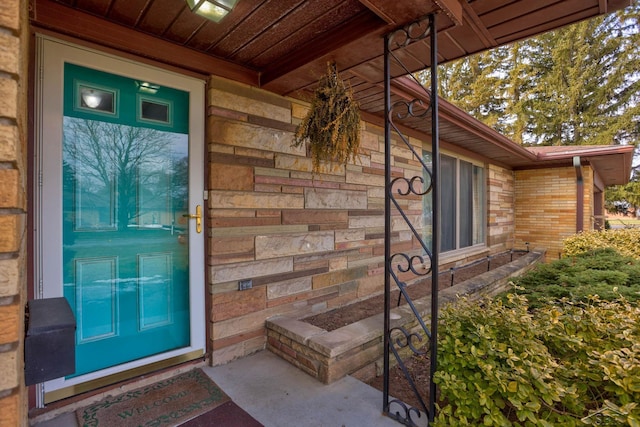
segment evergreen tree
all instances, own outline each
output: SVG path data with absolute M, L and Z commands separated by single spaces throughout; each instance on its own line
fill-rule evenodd
M 529 58 L 534 77 L 539 81 L 528 93 L 530 101 L 524 105 L 524 112 L 530 115 L 532 123 L 530 130 L 534 142 L 552 145 L 603 145 L 633 142 L 637 134 L 634 121 L 640 113 L 639 99 L 640 83 L 636 74 L 640 64 L 638 47 L 638 16 L 629 19 L 633 24 L 628 23 L 624 14 L 613 14 L 604 18 L 586 21 L 541 36 L 528 43 L 533 54 Z
M 552 145 L 588 145 L 635 144 L 640 130 L 640 27 L 640 5 L 633 5 L 617 13 L 579 23 L 526 40 L 440 66 L 440 95 L 515 141 L 522 143 Z M 428 73 L 422 73 L 420 77 L 427 82 Z
M 471 56 L 462 61 L 454 62 L 440 70 L 440 91 L 447 94 L 446 98 L 452 101 L 462 109 L 492 127 L 499 127 L 500 118 L 504 113 L 502 98 L 503 83 L 496 68 L 503 62 L 502 48 Z
M 640 209 L 640 174 L 636 171 L 630 182 L 625 185 L 619 185 L 608 187 L 605 193 L 605 208 L 610 212 L 617 212 L 622 203 L 626 203 L 635 210 Z
M 637 144 L 640 133 L 640 4 L 636 3 L 616 13 L 578 23 L 525 40 L 439 66 L 439 94 L 476 118 L 518 143 L 549 145 L 588 145 Z M 613 202 L 626 202 L 640 208 L 640 164 L 634 167 L 634 174 L 629 185 L 611 187 L 606 194 L 607 209 L 614 209 Z M 428 70 L 417 75 L 425 85 L 429 80 Z

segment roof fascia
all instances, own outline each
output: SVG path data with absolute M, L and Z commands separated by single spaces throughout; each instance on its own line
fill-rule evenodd
M 535 154 L 486 125 L 446 100 L 439 98 L 439 116 L 464 129 L 524 160 L 535 161 L 537 158 Z M 407 98 L 414 98 L 419 99 L 427 103 L 429 102 L 429 93 L 411 77 L 404 76 L 393 80 L 391 84 L 394 88 L 396 93 L 404 93 Z

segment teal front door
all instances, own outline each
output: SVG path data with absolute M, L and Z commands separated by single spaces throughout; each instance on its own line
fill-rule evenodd
M 76 376 L 189 345 L 189 311 L 188 236 L 187 221 L 181 216 L 188 213 L 188 93 L 178 90 L 66 63 L 64 70 L 63 177 L 63 267 L 64 293 L 77 319 L 76 346 Z
M 138 374 L 148 367 L 166 360 L 200 357 L 204 349 L 204 270 L 202 256 L 202 164 L 201 160 L 204 83 L 189 78 L 50 40 L 41 41 L 43 76 L 39 92 L 38 157 L 42 161 L 36 223 L 36 252 L 42 255 L 37 264 L 42 297 L 65 296 L 76 318 L 75 345 L 76 369 L 74 374 L 45 384 L 46 391 L 63 389 L 48 401 L 78 393 L 78 384 L 102 385 L 105 378 L 132 371 Z

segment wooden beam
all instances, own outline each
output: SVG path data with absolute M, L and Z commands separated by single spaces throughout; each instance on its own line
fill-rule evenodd
M 496 41 L 486 27 L 471 5 L 465 2 L 463 7 L 464 17 L 464 21 L 483 43 L 487 48 L 492 48 L 498 45 Z
M 258 87 L 259 81 L 259 76 L 258 72 L 228 61 L 198 52 L 192 49 L 155 37 L 125 27 L 63 5 L 50 0 L 36 0 L 31 22 L 35 26 L 127 53 L 156 61 L 183 69 L 206 75 L 215 75 Z
M 442 9 L 435 0 L 397 0 L 393 1 L 387 0 L 360 0 L 358 1 L 390 25 L 396 27 L 403 26 L 415 21 L 419 20 L 432 13 L 437 12 Z
M 434 0 L 438 7 L 445 12 L 446 15 L 453 21 L 456 26 L 462 25 L 463 21 L 463 8 L 460 0 Z
M 359 0 L 363 5 L 373 12 L 382 19 L 389 24 L 397 24 L 393 17 L 389 15 L 371 0 Z
M 604 14 L 609 13 L 628 7 L 632 5 L 634 0 L 599 0 L 599 10 L 600 14 Z
M 375 15 L 368 11 L 364 11 L 334 29 L 329 33 L 322 34 L 321 38 L 317 38 L 308 43 L 302 45 L 279 60 L 272 64 L 262 73 L 260 81 L 261 85 L 263 86 L 328 54 L 346 45 L 371 33 L 379 31 L 387 25 Z M 382 41 L 379 43 L 382 49 Z
M 600 14 L 604 14 L 607 13 L 607 0 L 599 0 L 599 12 Z

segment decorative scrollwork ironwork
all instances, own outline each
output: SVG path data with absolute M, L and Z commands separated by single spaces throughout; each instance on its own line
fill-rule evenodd
M 405 119 L 409 117 L 416 118 L 424 118 L 428 116 L 430 112 L 430 105 L 425 105 L 425 101 L 420 99 L 414 99 L 410 101 L 398 101 L 393 104 L 390 113 L 392 115 L 391 119 L 397 118 L 397 119 L 401 120 Z
M 391 59 L 410 76 L 410 71 L 392 51 L 428 37 L 435 38 L 435 20 L 432 16 L 404 27 L 387 36 L 385 48 L 385 105 L 386 111 L 385 134 L 386 165 L 385 224 L 385 355 L 384 367 L 385 383 L 383 394 L 385 400 L 384 412 L 394 419 L 408 426 L 418 426 L 417 421 L 426 421 L 426 425 L 434 419 L 435 405 L 435 385 L 429 382 L 430 392 L 428 406 L 420 393 L 402 357 L 407 354 L 420 355 L 430 354 L 431 370 L 435 365 L 435 343 L 437 328 L 437 264 L 438 252 L 428 246 L 414 214 L 409 215 L 405 211 L 416 199 L 437 192 L 437 178 L 431 168 L 431 162 L 437 164 L 437 159 L 432 160 L 428 165 L 402 130 L 401 121 L 413 122 L 431 117 L 431 122 L 437 124 L 437 101 L 430 94 L 436 92 L 433 86 L 429 92 L 425 87 L 423 95 L 411 100 L 401 100 L 391 103 L 391 80 L 389 74 Z M 391 145 L 391 131 L 399 138 L 402 149 L 410 151 L 413 158 L 421 164 L 422 170 L 414 176 L 391 177 L 390 159 Z M 415 408 L 405 402 L 395 399 L 389 399 L 389 380 L 390 352 L 394 355 L 395 361 L 415 395 L 419 408 Z M 390 311 L 390 285 L 392 281 L 400 292 L 398 303 L 403 296 L 418 324 L 408 332 L 402 325 L 391 328 Z M 421 283 L 427 275 L 431 275 L 432 310 L 431 327 L 428 327 L 408 292 L 407 283 Z M 412 233 L 412 242 L 419 242 L 419 249 L 413 245 L 405 251 L 391 252 L 391 206 Z M 431 228 L 434 243 L 439 239 L 435 221 Z M 433 154 L 437 154 L 437 134 L 432 141 Z M 392 412 L 391 405 L 397 406 L 398 410 Z M 438 61 L 432 57 L 433 64 Z M 399 222 L 394 219 L 394 226 Z M 434 195 L 434 201 L 439 199 Z
M 414 354 L 426 354 L 428 351 L 428 346 L 425 350 L 424 348 L 420 349 L 414 345 L 414 339 L 419 342 L 422 342 L 423 339 L 421 335 L 415 332 L 410 332 L 406 331 L 403 327 L 395 327 L 389 331 L 391 339 L 390 342 L 393 344 L 394 354 L 397 349 L 410 348 Z M 428 331 L 425 331 L 428 338 L 429 336 Z M 399 333 L 395 333 L 395 337 L 393 332 L 401 332 Z
M 403 402 L 397 399 L 392 399 L 386 407 L 385 410 L 389 415 L 389 417 L 401 423 L 406 426 L 411 427 L 420 427 L 426 424 L 415 422 L 422 419 L 423 413 L 415 407 L 411 407 L 407 405 Z M 404 414 L 403 414 L 398 410 L 392 410 L 392 405 L 396 405 L 403 410 Z
M 433 184 L 432 186 L 433 178 L 433 174 L 430 167 L 425 163 L 420 154 L 416 152 L 414 147 L 410 143 L 393 121 L 388 116 L 387 120 L 389 124 L 395 131 L 402 141 L 406 146 L 412 153 L 414 155 L 415 159 L 419 161 L 422 167 L 422 171 L 428 175 L 430 184 L 428 188 L 433 191 Z
M 391 338 L 391 349 L 404 376 L 413 391 L 421 409 L 409 406 L 398 400 L 391 400 L 386 408 L 391 417 L 408 426 L 418 426 L 416 419 L 422 418 L 422 414 L 427 412 L 427 407 L 422 396 L 421 396 L 413 379 L 410 374 L 404 361 L 398 351 L 408 347 L 415 354 L 419 355 L 426 354 L 428 350 L 419 348 L 414 345 L 414 339 L 419 342 L 422 342 L 422 336 L 414 332 L 409 332 L 401 327 L 395 327 L 388 332 L 396 336 Z M 395 413 L 391 411 L 391 404 L 395 404 L 404 410 L 404 415 L 397 411 Z
M 430 266 L 425 263 L 425 258 L 421 255 L 410 255 L 403 253 L 396 253 L 391 256 L 390 262 L 394 266 L 394 258 L 398 257 L 402 258 L 406 262 L 396 264 L 396 270 L 402 273 L 410 272 L 417 276 L 425 276 L 429 274 L 431 270 Z M 404 285 L 403 283 L 401 284 L 399 279 L 395 282 L 397 282 L 398 286 Z M 392 268 L 392 274 L 396 276 L 394 272 Z
M 411 194 L 419 196 L 423 196 L 431 192 L 432 188 L 432 179 L 429 180 L 429 186 L 422 185 L 423 190 L 419 190 L 416 186 L 416 183 L 423 184 L 425 183 L 425 179 L 421 176 L 415 176 L 411 178 L 400 177 L 393 179 L 391 183 L 391 190 L 395 190 L 398 194 L 402 196 L 406 196 Z M 399 182 L 403 182 L 407 185 L 402 188 L 395 185 Z M 430 170 L 428 174 L 431 179 L 431 174 Z
M 431 249 L 427 247 L 427 246 L 423 238 L 418 231 L 414 226 L 408 217 L 404 212 L 401 206 L 398 202 L 395 197 L 389 195 L 388 197 L 397 209 L 403 219 L 413 235 L 420 244 L 423 251 L 431 261 L 430 264 L 432 264 L 433 259 Z M 395 254 L 393 255 L 388 254 L 387 261 L 395 257 Z
M 415 42 L 429 37 L 430 31 L 429 20 L 428 16 L 399 29 L 390 34 L 387 45 L 388 49 L 392 51 L 396 49 L 405 47 Z

